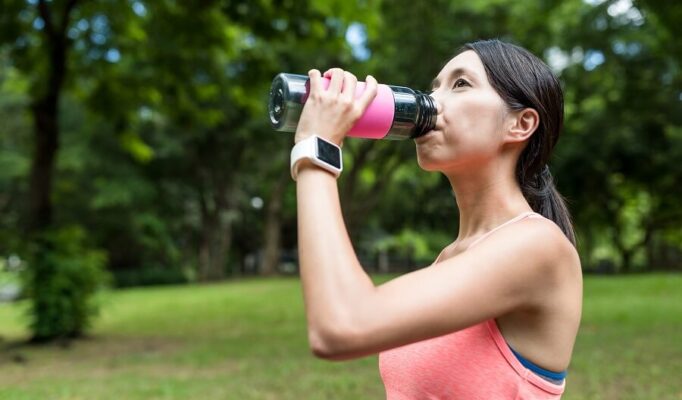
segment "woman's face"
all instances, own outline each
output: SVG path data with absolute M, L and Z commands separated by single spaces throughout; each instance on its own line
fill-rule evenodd
M 436 128 L 425 135 L 415 140 L 419 165 L 426 170 L 448 172 L 474 167 L 491 160 L 498 154 L 504 138 L 504 125 L 508 115 L 505 103 L 489 83 L 482 63 L 475 51 L 465 51 L 452 59 L 444 66 L 434 81 L 432 96 L 437 104 L 438 112 Z

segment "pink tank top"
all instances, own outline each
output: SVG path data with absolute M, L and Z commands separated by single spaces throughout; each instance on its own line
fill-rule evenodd
M 410 344 L 380 353 L 379 358 L 379 370 L 386 389 L 387 400 L 456 399 L 466 400 L 527 399 L 560 399 L 565 387 L 565 380 L 559 385 L 544 379 L 525 367 L 512 352 L 501 333 L 495 320 L 492 319 L 450 334 Z M 544 218 L 538 214 L 530 212 L 520 215 L 488 232 L 471 244 L 469 248 L 502 227 L 528 217 Z

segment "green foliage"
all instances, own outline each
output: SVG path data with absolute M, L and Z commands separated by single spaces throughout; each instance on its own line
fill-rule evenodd
M 59 109 L 61 136 L 53 194 L 56 227 L 76 224 L 86 229 L 91 244 L 107 253 L 107 265 L 121 285 L 181 280 L 187 269 L 198 277 L 203 264 L 237 275 L 248 257 L 261 251 L 266 243 L 264 228 L 274 219 L 279 225 L 281 249 L 296 248 L 295 189 L 286 176 L 292 136 L 273 132 L 267 122 L 266 101 L 271 78 L 280 71 L 304 73 L 311 68 L 345 67 L 361 77 L 370 72 L 382 82 L 425 89 L 444 63 L 465 41 L 497 37 L 523 45 L 546 60 L 562 79 L 566 100 L 565 129 L 551 164 L 561 192 L 567 197 L 578 230 L 580 254 L 586 269 L 605 262 L 621 271 L 680 267 L 680 247 L 682 156 L 681 50 L 678 25 L 681 4 L 644 0 L 635 2 L 566 0 L 515 2 L 507 0 L 448 1 L 251 1 L 203 2 L 100 0 L 76 3 L 69 26 L 68 71 Z M 357 250 L 369 256 L 380 250 L 427 260 L 456 237 L 457 209 L 448 181 L 438 174 L 423 172 L 416 163 L 413 143 L 347 139 L 344 153 L 346 170 L 339 182 L 345 218 Z M 0 254 L 6 256 L 21 247 L 22 215 L 25 211 L 32 153 L 31 99 L 43 90 L 48 70 L 43 36 L 35 2 L 5 1 L 0 23 Z M 357 57 L 345 36 L 351 24 L 364 28 L 369 58 Z M 600 52 L 604 61 L 596 66 L 587 61 Z M 66 2 L 48 2 L 57 15 Z M 268 210 L 280 200 L 280 210 Z
M 433 254 L 439 252 L 447 241 L 452 239 L 447 235 L 437 231 L 417 231 L 409 229 L 405 229 L 396 235 L 389 235 L 373 242 L 373 250 L 377 252 L 383 251 L 392 252 L 403 257 L 408 257 L 416 262 L 430 264 L 433 260 Z
M 107 275 L 104 270 L 106 263 L 106 255 L 102 251 L 88 247 L 86 240 L 86 231 L 77 227 L 68 227 L 45 232 L 35 239 L 29 247 L 28 266 L 24 271 L 23 279 L 25 294 L 31 301 L 29 313 L 30 324 L 34 341 L 43 341 L 58 338 L 71 338 L 83 335 L 90 326 L 99 309 L 96 300 L 96 293 L 107 281 Z

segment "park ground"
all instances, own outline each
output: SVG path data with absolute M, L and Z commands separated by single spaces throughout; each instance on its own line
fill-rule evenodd
M 383 399 L 384 395 L 375 356 L 348 362 L 329 362 L 315 359 L 308 349 L 299 279 L 294 278 L 231 280 L 222 284 L 158 287 L 108 291 L 101 296 L 101 315 L 96 321 L 88 338 L 74 342 L 35 347 L 23 344 L 28 334 L 22 317 L 26 304 L 0 304 L 0 398 L 4 400 L 33 399 L 203 399 Z M 583 319 L 568 377 L 564 399 L 637 399 L 682 399 L 682 275 L 654 274 L 609 277 L 585 276 Z M 389 279 L 375 276 L 376 281 Z

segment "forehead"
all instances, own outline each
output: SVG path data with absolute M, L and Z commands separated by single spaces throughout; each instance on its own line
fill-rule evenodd
M 461 53 L 449 60 L 439 73 L 435 81 L 444 82 L 455 72 L 464 73 L 470 75 L 474 78 L 477 78 L 483 81 L 487 81 L 485 69 L 478 55 L 473 50 L 468 50 Z

